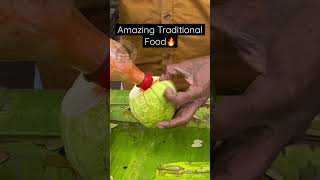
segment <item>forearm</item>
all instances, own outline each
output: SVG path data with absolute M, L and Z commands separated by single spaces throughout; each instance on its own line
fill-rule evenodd
M 60 0 L 53 3 L 53 1 L 35 2 L 14 1 L 11 3 L 5 1 L 0 3 L 0 59 L 6 61 L 43 61 L 50 60 L 69 65 L 85 73 L 89 73 L 96 70 L 102 63 L 107 56 L 109 40 L 107 36 L 92 25 L 74 6 L 73 1 L 69 0 Z
M 78 10 L 74 10 L 71 18 L 69 23 L 65 26 L 61 32 L 57 33 L 57 40 L 58 52 L 57 54 L 61 57 L 60 61 L 73 67 L 77 69 L 86 74 L 91 73 L 97 70 L 104 62 L 108 58 L 109 54 L 109 39 L 107 35 L 101 32 L 97 29 L 89 22 L 82 16 Z

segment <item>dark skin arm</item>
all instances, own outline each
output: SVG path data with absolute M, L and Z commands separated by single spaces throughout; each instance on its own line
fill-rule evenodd
M 242 95 L 222 98 L 217 102 L 212 129 L 214 139 L 225 141 L 216 151 L 214 165 L 216 170 L 212 178 L 219 180 L 235 180 L 239 179 L 256 180 L 260 179 L 270 166 L 277 155 L 285 146 L 303 136 L 310 123 L 319 111 L 319 94 L 320 90 L 319 55 L 319 34 L 320 26 L 317 19 L 319 13 L 318 9 L 320 5 L 317 1 L 309 1 L 305 4 L 301 1 L 275 1 L 253 0 L 249 6 L 247 2 L 239 0 L 228 3 L 220 8 L 215 9 L 214 19 L 212 23 L 215 27 L 227 33 L 239 49 L 243 59 L 253 68 L 262 73 L 257 78 Z M 260 47 L 268 47 L 261 51 Z M 267 13 L 272 9 L 274 13 Z M 247 39 L 253 40 L 248 43 Z

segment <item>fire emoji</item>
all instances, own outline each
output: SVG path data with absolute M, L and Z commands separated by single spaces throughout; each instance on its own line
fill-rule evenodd
M 170 47 L 174 46 L 175 42 L 173 38 L 171 37 L 168 41 L 168 46 L 170 46 Z

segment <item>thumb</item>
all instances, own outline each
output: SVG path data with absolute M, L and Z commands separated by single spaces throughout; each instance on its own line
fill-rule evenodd
M 165 94 L 165 98 L 169 101 L 173 103 L 178 106 L 180 106 L 189 102 L 191 102 L 198 98 L 202 93 L 202 89 L 198 87 L 194 86 L 190 86 L 187 91 L 176 93 L 170 88 L 167 88 Z

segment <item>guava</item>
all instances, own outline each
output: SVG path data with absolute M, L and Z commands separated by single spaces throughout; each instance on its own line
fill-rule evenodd
M 107 109 L 108 107 L 104 101 L 89 110 L 85 113 L 80 116 L 72 117 L 61 115 L 62 134 L 61 132 L 64 143 L 64 146 L 66 153 L 68 159 L 74 169 L 81 177 L 81 179 L 90 180 L 104 180 L 108 179 L 107 173 L 109 170 L 109 160 L 108 147 L 107 145 L 109 140 L 108 133 L 108 116 Z
M 129 104 L 130 110 L 135 118 L 145 126 L 145 127 L 152 128 L 156 127 L 159 122 L 164 121 L 168 121 L 172 119 L 176 110 L 176 106 L 166 100 L 165 96 L 165 92 L 167 88 L 171 88 L 175 93 L 177 92 L 175 87 L 172 81 L 168 80 L 163 81 L 159 81 L 159 77 L 153 77 L 154 81 L 150 88 L 146 90 L 141 89 L 135 85 L 129 94 Z
M 67 158 L 75 171 L 81 178 L 79 179 L 90 180 L 103 180 L 110 179 L 107 172 L 110 170 L 109 161 L 109 135 L 110 131 L 108 125 L 109 114 L 107 110 L 109 107 L 107 101 L 106 92 L 101 91 L 96 91 L 98 87 L 93 83 L 87 82 L 82 75 L 81 75 L 67 92 L 62 103 L 60 121 L 61 119 L 61 135 L 63 140 Z

